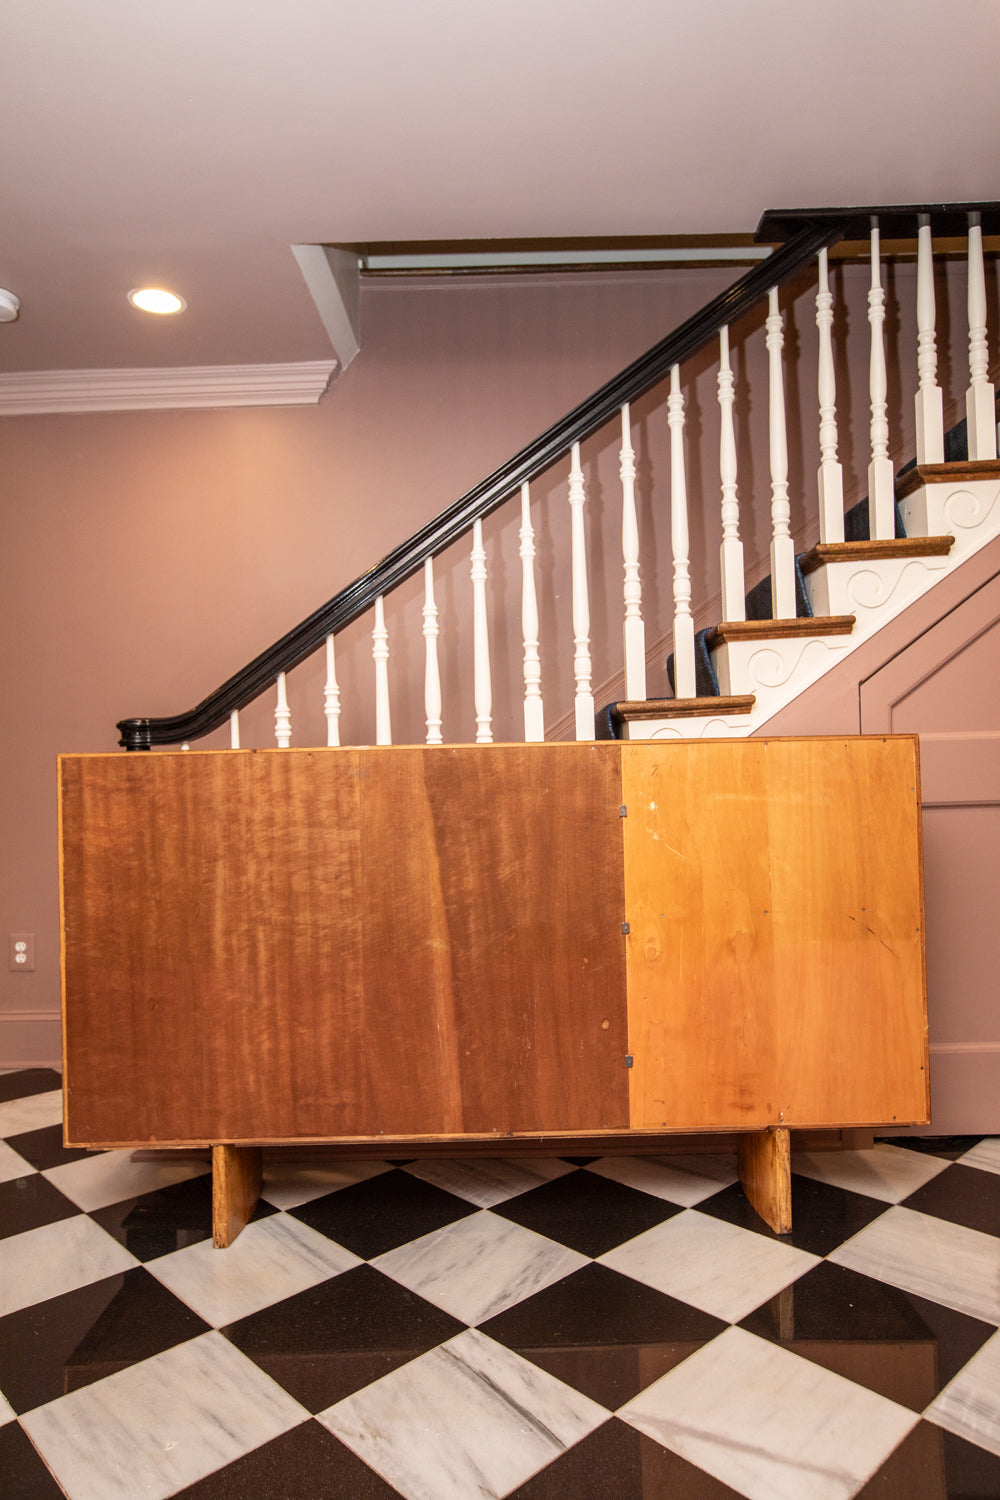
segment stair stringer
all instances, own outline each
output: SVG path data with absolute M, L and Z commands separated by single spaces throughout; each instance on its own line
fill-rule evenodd
M 726 642 L 713 653 L 722 692 L 753 695 L 756 701 L 750 715 L 676 719 L 669 716 L 625 726 L 626 738 L 645 739 L 750 737 L 899 616 L 908 607 L 944 581 L 1000 533 L 1000 465 L 992 464 L 988 476 L 969 478 L 966 465 L 961 475 L 936 474 L 931 482 L 916 482 L 903 499 L 901 507 L 909 536 L 955 536 L 949 555 L 825 563 L 808 576 L 807 582 L 815 615 L 854 614 L 856 623 L 850 636 L 798 636 L 782 640 Z

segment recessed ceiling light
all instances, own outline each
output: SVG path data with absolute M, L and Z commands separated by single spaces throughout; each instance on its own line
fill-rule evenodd
M 133 290 L 128 293 L 128 299 L 133 306 L 148 312 L 164 315 L 174 314 L 185 310 L 186 302 L 180 297 L 162 288 L 142 288 Z

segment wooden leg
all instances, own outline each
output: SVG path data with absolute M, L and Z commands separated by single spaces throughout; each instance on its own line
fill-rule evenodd
M 757 1213 L 778 1234 L 788 1234 L 792 1227 L 790 1153 L 790 1134 L 788 1128 L 776 1128 L 760 1133 L 740 1135 L 738 1151 L 738 1168 L 740 1180 L 747 1197 Z
M 223 1144 L 212 1146 L 213 1241 L 215 1248 L 225 1248 L 233 1242 L 247 1223 L 258 1201 L 262 1179 L 262 1151 L 260 1147 L 245 1147 Z

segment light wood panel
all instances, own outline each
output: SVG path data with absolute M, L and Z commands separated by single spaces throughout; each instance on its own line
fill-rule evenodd
M 688 743 L 624 747 L 623 796 L 630 808 L 625 834 L 630 1049 L 633 1053 L 631 1120 L 634 1129 L 853 1125 L 926 1120 L 928 1106 L 918 783 L 915 739 L 903 738 Z
M 631 1073 L 631 1124 L 640 1129 L 740 1128 L 764 1123 L 775 1110 L 775 995 L 764 978 L 772 969 L 765 743 L 759 740 L 624 745 L 623 774 L 626 909 L 630 930 L 626 945 Z
M 806 1126 L 920 1122 L 929 1118 L 919 779 L 915 737 L 801 741 L 767 742 L 775 990 L 781 1001 L 778 1039 L 779 1117 L 786 1123 Z

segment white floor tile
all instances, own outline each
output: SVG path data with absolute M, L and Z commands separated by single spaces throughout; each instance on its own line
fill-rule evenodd
M 62 1122 L 63 1115 L 62 1092 L 60 1088 L 52 1091 L 20 1099 L 0 1103 L 0 1136 L 9 1137 L 32 1131 Z
M 24 1427 L 71 1500 L 161 1500 L 306 1420 L 307 1412 L 221 1335 L 212 1331 L 34 1410 L 21 1419 Z
M 532 1158 L 521 1161 L 501 1159 L 480 1159 L 421 1161 L 411 1163 L 406 1169 L 410 1174 L 452 1193 L 483 1208 L 488 1208 L 577 1170 L 568 1163 L 557 1159 Z
M 735 1327 L 699 1350 L 623 1407 L 618 1415 L 642 1432 L 752 1500 L 849 1500 L 918 1421 L 916 1413 Z
M 479 1323 L 563 1278 L 588 1262 L 588 1257 L 484 1210 L 470 1216 L 373 1259 L 372 1264 L 398 1282 L 467 1323 Z
M 14 1180 L 34 1174 L 37 1170 L 4 1141 L 0 1141 L 0 1183 Z
M 1000 1174 L 1000 1137 L 987 1137 L 959 1158 L 961 1164 Z
M 290 1162 L 286 1165 L 279 1161 L 265 1163 L 264 1176 L 261 1197 L 275 1207 L 285 1210 L 301 1206 L 331 1192 L 345 1188 L 392 1170 L 388 1162 L 361 1160 L 336 1165 L 308 1162 Z
M 737 1175 L 734 1156 L 722 1154 L 697 1155 L 651 1158 L 621 1157 L 604 1158 L 588 1167 L 589 1171 L 683 1207 L 693 1207 L 736 1181 Z
M 83 1215 L 36 1228 L 0 1241 L 0 1316 L 48 1299 L 134 1267 L 138 1262 L 130 1253 L 93 1221 Z
M 695 1210 L 686 1210 L 599 1257 L 600 1263 L 729 1322 L 737 1322 L 815 1265 L 820 1258 L 753 1232 L 713 1219 Z
M 792 1154 L 792 1172 L 889 1203 L 899 1203 L 951 1165 L 949 1160 L 882 1143 L 870 1149 L 859 1151 L 838 1151 Z
M 319 1419 L 409 1500 L 498 1500 L 607 1419 L 607 1410 L 491 1340 L 471 1329 L 321 1413 Z
M 830 1261 L 993 1324 L 1000 1324 L 1000 1239 L 896 1205 L 827 1256 Z
M 148 1262 L 145 1268 L 213 1327 L 221 1327 L 313 1286 L 360 1263 L 358 1257 L 310 1227 L 281 1213 L 249 1224 L 226 1250 L 217 1250 L 208 1239 Z
M 44 1170 L 42 1174 L 62 1193 L 80 1208 L 87 1212 L 209 1173 L 211 1168 L 209 1163 L 188 1158 L 174 1162 L 164 1158 L 134 1160 L 130 1149 L 108 1151 Z
M 1000 1332 L 989 1340 L 940 1394 L 927 1410 L 924 1415 L 934 1423 L 1000 1456 Z

